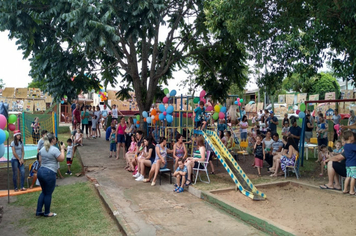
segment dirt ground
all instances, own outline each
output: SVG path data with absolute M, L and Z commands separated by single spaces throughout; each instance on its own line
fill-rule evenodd
M 276 186 L 267 188 L 258 188 L 266 194 L 268 199 L 265 201 L 252 201 L 238 192 L 232 191 L 216 193 L 220 197 L 257 214 L 294 230 L 300 235 L 354 235 L 356 228 L 356 216 L 355 212 L 356 202 L 356 196 L 344 195 L 339 192 L 327 190 L 322 190 L 301 186 L 293 186 L 289 184 L 281 187 Z
M 0 206 L 4 207 L 2 220 L 0 224 L 0 235 L 2 235 L 5 231 L 7 236 L 18 236 L 27 235 L 26 231 L 29 230 L 25 227 L 18 227 L 18 222 L 14 221 L 14 219 L 22 219 L 23 216 L 25 212 L 26 211 L 24 207 L 17 207 L 8 204 L 8 199 L 7 197 L 3 197 L 1 198 L 0 199 Z M 16 201 L 16 197 L 11 197 L 10 200 L 12 202 Z

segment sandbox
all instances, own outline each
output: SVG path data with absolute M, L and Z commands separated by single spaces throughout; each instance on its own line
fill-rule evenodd
M 292 234 L 301 235 L 354 235 L 356 231 L 356 196 L 352 196 L 348 194 L 343 194 L 339 191 L 329 190 L 322 190 L 314 186 L 290 181 L 274 183 L 258 185 L 258 189 L 264 192 L 267 196 L 267 201 L 252 201 L 240 193 L 232 189 L 228 189 L 211 191 L 209 195 L 228 204 L 228 208 L 232 207 L 247 213 L 252 215 L 257 218 L 259 217 L 267 222 L 266 226 L 257 225 L 257 227 L 267 227 L 270 222 L 275 228 L 280 228 Z M 272 234 L 280 235 L 274 229 Z M 270 228 L 267 231 L 271 232 Z

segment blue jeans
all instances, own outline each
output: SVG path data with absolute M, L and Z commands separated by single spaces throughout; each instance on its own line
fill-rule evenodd
M 56 172 L 53 171 L 45 167 L 40 167 L 37 174 L 37 177 L 40 183 L 42 190 L 42 191 L 38 199 L 37 209 L 36 214 L 38 214 L 42 213 L 43 204 L 45 207 L 45 213 L 44 211 L 45 216 L 49 214 L 50 212 L 50 208 L 52 196 L 52 194 L 55 188 L 56 180 Z
M 17 170 L 19 169 L 21 177 L 20 180 L 21 184 L 21 188 L 24 188 L 25 172 L 24 164 L 20 165 L 20 164 L 19 160 L 15 159 L 11 159 L 11 163 L 13 172 L 13 179 L 14 189 L 16 189 L 18 188 L 17 183 L 17 177 L 18 175 Z

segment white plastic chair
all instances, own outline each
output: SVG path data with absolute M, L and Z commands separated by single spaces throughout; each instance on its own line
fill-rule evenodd
M 292 170 L 295 174 L 297 179 L 299 179 L 300 174 L 298 172 L 297 168 L 299 156 L 299 154 L 298 154 L 295 159 L 294 165 L 288 166 L 286 166 L 285 177 L 286 178 L 288 174 L 288 171 Z
M 209 151 L 207 151 L 205 161 L 198 161 L 199 164 L 197 168 L 193 168 L 193 170 L 195 173 L 195 179 L 194 183 L 195 185 L 198 177 L 199 176 L 200 181 L 206 183 L 210 184 L 210 179 L 208 173 L 208 167 L 210 155 L 211 152 Z M 203 181 L 199 173 L 201 171 L 205 171 L 207 178 L 208 181 Z

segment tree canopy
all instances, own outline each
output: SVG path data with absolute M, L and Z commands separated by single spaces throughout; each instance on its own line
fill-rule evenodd
M 325 98 L 325 93 L 331 92 L 335 92 L 336 98 L 338 99 L 340 95 L 340 87 L 336 79 L 329 73 L 320 73 L 318 76 L 318 77 L 313 84 L 313 85 L 310 92 L 312 94 L 319 94 L 319 99 L 322 100 Z
M 241 71 L 246 68 L 244 48 L 239 45 L 226 29 L 212 35 L 207 29 L 205 23 L 204 0 L 174 0 L 166 1 L 158 0 L 136 1 L 108 0 L 48 0 L 36 1 L 21 0 L 17 1 L 5 0 L 0 2 L 0 30 L 10 30 L 9 38 L 17 38 L 16 44 L 24 51 L 24 58 L 30 57 L 31 69 L 30 74 L 36 82 L 45 83 L 45 90 L 58 100 L 66 95 L 70 100 L 82 91 L 86 92 L 93 89 L 98 90 L 100 82 L 115 87 L 118 83 L 119 76 L 123 79 L 120 96 L 124 98 L 131 87 L 135 92 L 138 105 L 141 111 L 149 109 L 155 96 L 158 85 L 168 84 L 174 70 L 183 68 L 192 62 L 199 65 L 196 81 L 216 98 L 226 97 L 229 86 L 233 83 L 243 86 L 247 79 Z M 74 80 L 70 79 L 75 76 Z

